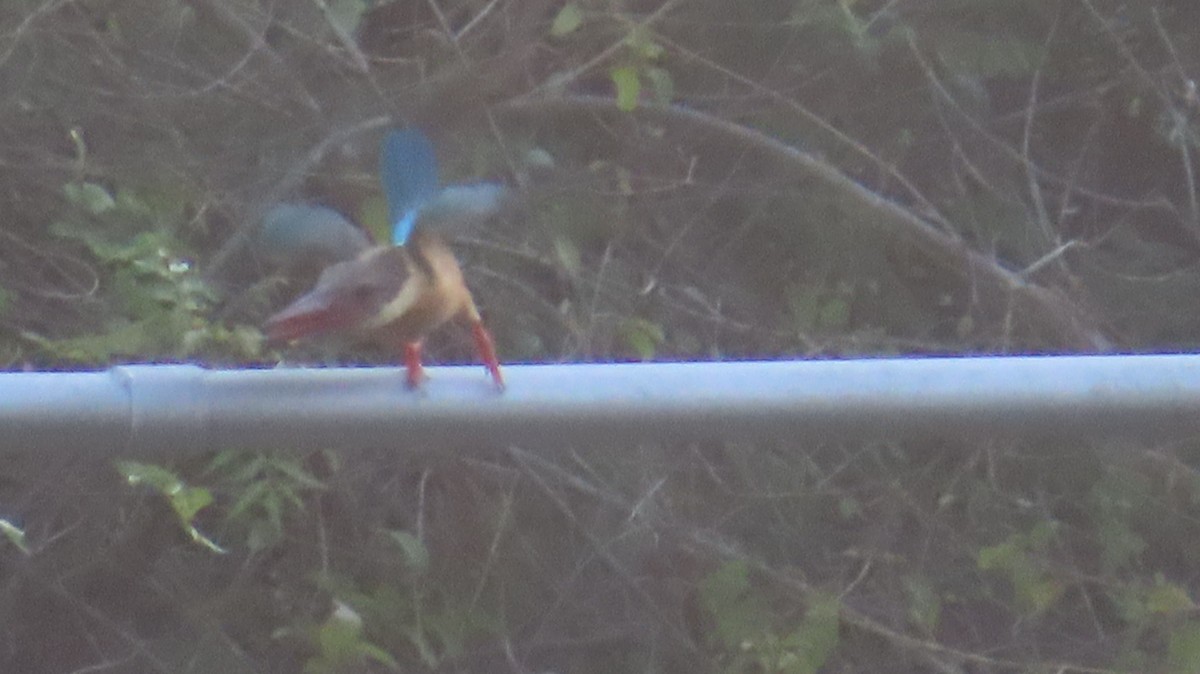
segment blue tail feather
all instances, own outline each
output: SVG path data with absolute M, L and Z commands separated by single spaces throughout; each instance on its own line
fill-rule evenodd
M 483 223 L 502 208 L 512 195 L 505 186 L 494 183 L 482 183 L 449 186 L 439 189 L 438 167 L 431 142 L 421 131 L 410 128 L 388 132 L 383 142 L 380 154 L 380 178 L 386 195 L 394 245 L 405 245 L 416 226 L 445 232 L 472 228 Z
M 421 131 L 414 129 L 390 131 L 384 140 L 380 155 L 380 176 L 388 203 L 389 217 L 393 230 L 393 244 L 403 245 L 411 233 L 421 207 L 438 192 L 438 168 L 433 147 L 430 141 Z

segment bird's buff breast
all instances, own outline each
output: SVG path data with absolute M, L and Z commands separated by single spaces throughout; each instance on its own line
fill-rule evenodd
M 434 271 L 432 277 L 414 274 L 398 296 L 390 302 L 366 328 L 378 340 L 392 343 L 417 341 L 463 312 L 470 301 L 459 266 L 450 252 L 440 245 L 423 246 L 418 253 L 424 256 Z
M 429 333 L 441 327 L 461 311 L 461 302 L 446 293 L 431 289 L 431 292 L 420 293 L 407 311 L 373 331 L 377 337 L 392 343 L 405 343 L 419 340 Z

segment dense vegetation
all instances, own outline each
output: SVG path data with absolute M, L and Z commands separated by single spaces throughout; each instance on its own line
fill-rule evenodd
M 415 123 L 433 136 L 450 178 L 494 177 L 518 188 L 520 207 L 457 247 L 505 359 L 546 361 L 830 357 L 878 354 L 1189 350 L 1200 332 L 1200 207 L 1195 162 L 1200 141 L 1200 4 L 1176 0 L 651 0 L 313 0 L 6 0 L 0 9 L 0 362 L 8 369 L 99 367 L 129 361 L 193 361 L 215 366 L 275 364 L 283 354 L 263 345 L 260 321 L 311 281 L 311 272 L 265 266 L 247 236 L 273 202 L 295 199 L 332 206 L 374 232 L 384 226 L 374 150 L 385 127 Z M 1200 672 L 1200 515 L 1199 444 L 1095 446 L 1079 442 L 700 443 L 537 447 L 418 447 L 399 439 L 372 452 L 296 455 L 285 448 L 240 447 L 167 465 L 88 458 L 88 447 L 66 447 L 54 458 L 10 451 L 0 468 L 0 668 L 3 672 L 383 672 L 387 671 L 634 672 Z M 299 357 L 327 362 L 381 362 L 394 354 L 314 346 Z M 450 330 L 429 345 L 440 362 L 470 358 L 469 341 Z

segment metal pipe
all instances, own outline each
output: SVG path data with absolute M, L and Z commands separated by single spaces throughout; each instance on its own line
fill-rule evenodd
M 1200 355 L 1104 356 L 923 358 L 753 362 L 547 365 L 506 366 L 509 389 L 499 394 L 479 367 L 432 367 L 424 390 L 407 391 L 398 368 L 210 370 L 188 365 L 128 365 L 101 372 L 0 373 L 0 452 L 26 448 L 49 451 L 72 449 L 124 455 L 182 454 L 233 447 L 296 449 L 372 447 L 463 446 L 512 442 L 554 446 L 612 441 L 666 441 L 717 438 L 805 441 L 974 436 L 1168 439 L 1200 434 Z

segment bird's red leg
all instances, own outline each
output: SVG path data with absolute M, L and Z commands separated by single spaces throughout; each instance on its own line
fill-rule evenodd
M 481 321 L 475 319 L 472 323 L 472 331 L 480 357 L 491 376 L 498 389 L 502 391 L 505 389 L 505 383 L 499 365 L 491 335 Z
M 404 356 L 406 371 L 406 378 L 407 384 L 410 389 L 416 389 L 420 387 L 425 378 L 424 372 L 421 360 L 421 342 L 418 341 L 404 343 Z

